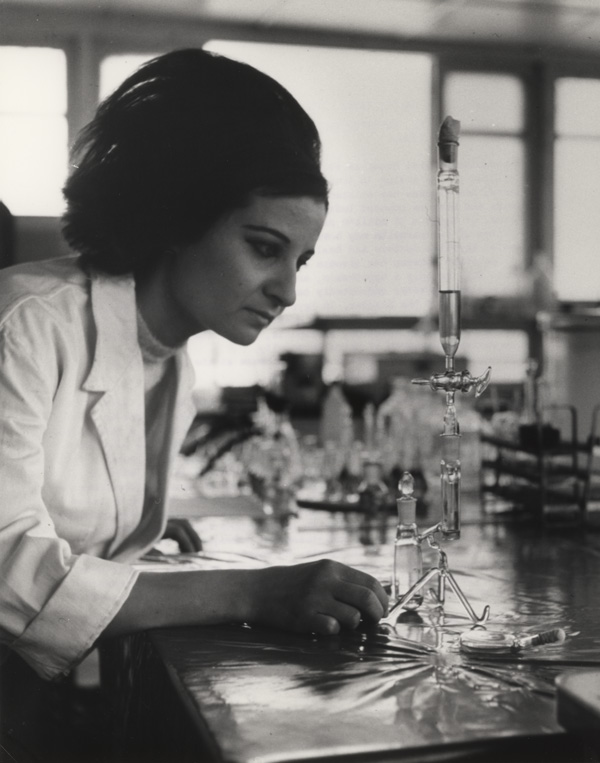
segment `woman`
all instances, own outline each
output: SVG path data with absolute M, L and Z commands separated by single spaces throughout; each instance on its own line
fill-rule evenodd
M 312 256 L 326 216 L 327 186 L 319 167 L 320 142 L 312 121 L 283 87 L 251 67 L 198 49 L 169 53 L 143 66 L 104 102 L 74 148 L 72 173 L 66 185 L 65 238 L 79 255 L 9 268 L 0 277 L 0 483 L 4 487 L 0 520 L 0 639 L 47 680 L 69 672 L 101 637 L 170 625 L 248 622 L 326 635 L 357 626 L 361 618 L 378 621 L 388 603 L 380 584 L 368 575 L 331 561 L 269 569 L 179 572 L 162 575 L 138 572 L 129 565 L 163 535 L 169 466 L 191 421 L 190 372 L 184 346 L 189 336 L 208 329 L 246 346 L 295 299 L 295 274 Z

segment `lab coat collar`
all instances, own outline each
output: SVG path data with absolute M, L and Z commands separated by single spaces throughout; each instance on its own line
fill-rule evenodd
M 84 385 L 84 390 L 92 392 L 101 392 L 109 390 L 121 380 L 125 372 L 133 362 L 139 366 L 139 372 L 143 375 L 142 360 L 137 338 L 135 283 L 132 276 L 109 276 L 93 272 L 91 282 L 91 296 L 93 316 L 96 327 L 96 343 L 92 367 Z
M 143 362 L 137 339 L 135 285 L 132 276 L 116 277 L 94 273 L 91 278 L 91 301 L 96 333 L 91 370 L 83 386 L 87 392 L 100 393 L 91 410 L 91 416 L 95 424 L 104 453 L 116 503 L 116 532 L 108 551 L 108 558 L 113 557 L 116 550 L 140 523 L 145 493 L 145 427 Z

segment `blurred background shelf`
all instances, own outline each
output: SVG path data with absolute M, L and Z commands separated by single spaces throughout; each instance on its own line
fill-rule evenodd
M 538 428 L 539 437 L 538 442 L 505 439 L 488 434 L 482 434 L 482 445 L 487 446 L 486 456 L 482 461 L 482 489 L 484 493 L 495 495 L 519 505 L 528 506 L 542 521 L 552 507 L 562 507 L 583 524 L 589 524 L 589 512 L 600 504 L 600 442 L 598 438 L 598 428 L 600 424 L 600 405 L 593 409 L 591 432 L 585 441 L 578 440 L 575 413 L 571 410 L 572 422 L 571 433 L 573 438 L 568 441 L 558 439 L 550 445 L 544 443 L 542 428 Z

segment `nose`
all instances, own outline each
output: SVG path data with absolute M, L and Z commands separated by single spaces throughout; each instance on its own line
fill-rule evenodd
M 285 263 L 273 276 L 268 282 L 265 287 L 265 293 L 280 306 L 284 308 L 290 307 L 296 302 L 296 281 L 297 273 L 295 264 L 291 266 Z

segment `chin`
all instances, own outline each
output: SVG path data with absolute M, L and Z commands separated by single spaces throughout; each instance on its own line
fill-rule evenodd
M 240 339 L 242 338 L 233 339 L 229 340 L 241 346 L 248 346 L 254 343 L 257 338 L 257 336 L 253 336 L 255 337 Z
M 262 331 L 258 331 L 249 329 L 244 329 L 242 330 L 233 330 L 217 332 L 221 336 L 231 342 L 241 346 L 248 346 L 254 343 Z

